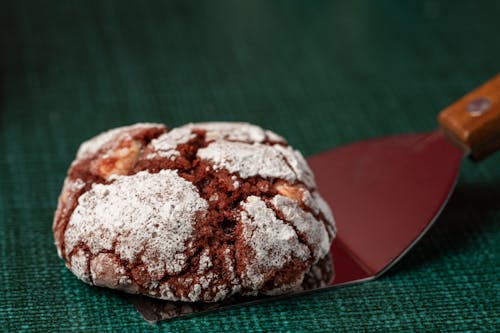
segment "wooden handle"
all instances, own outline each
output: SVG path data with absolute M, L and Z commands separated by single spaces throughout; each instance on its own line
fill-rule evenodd
M 438 117 L 439 124 L 446 134 L 456 143 L 469 153 L 473 159 L 478 160 L 485 158 L 500 148 L 500 74 L 473 91 L 469 93 L 442 111 Z

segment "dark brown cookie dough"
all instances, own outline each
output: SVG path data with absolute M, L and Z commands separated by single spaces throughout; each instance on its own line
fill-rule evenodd
M 217 302 L 232 295 L 278 294 L 298 289 L 312 266 L 327 254 L 335 232 L 332 213 L 317 191 L 313 176 L 303 157 L 276 134 L 246 123 L 199 123 L 168 130 L 161 124 L 138 124 L 108 131 L 82 144 L 68 172 L 55 215 L 53 227 L 58 252 L 72 272 L 87 283 L 170 300 Z

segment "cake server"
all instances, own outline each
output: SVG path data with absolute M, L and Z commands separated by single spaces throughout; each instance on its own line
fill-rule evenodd
M 337 148 L 312 156 L 307 159 L 314 173 L 321 194 L 330 205 L 334 214 L 338 232 L 330 251 L 331 255 L 316 271 L 321 273 L 303 285 L 304 291 L 279 297 L 287 297 L 309 291 L 339 286 L 371 280 L 380 276 L 396 263 L 403 255 L 409 251 L 431 226 L 445 205 L 457 181 L 461 160 L 467 156 L 475 160 L 481 160 L 500 148 L 500 74 L 443 110 L 438 117 L 439 129 L 426 133 L 397 135 L 365 141 Z M 279 298 L 277 297 L 238 297 L 219 303 L 188 303 L 161 301 L 142 296 L 131 296 L 130 300 L 147 321 L 152 322 L 244 304 Z M 330 257 L 334 260 L 335 274 L 332 280 L 331 266 Z

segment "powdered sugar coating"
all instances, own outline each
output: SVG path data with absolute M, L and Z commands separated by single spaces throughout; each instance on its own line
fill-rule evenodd
M 313 257 L 315 258 L 314 263 L 327 254 L 330 246 L 330 240 L 324 224 L 319 220 L 315 218 L 312 214 L 301 209 L 297 201 L 291 199 L 281 195 L 276 195 L 271 201 L 275 208 L 279 210 L 283 214 L 285 219 L 291 223 L 295 227 L 297 231 L 303 234 L 307 238 L 309 246 L 313 249 Z
M 109 287 L 115 289 L 119 288 L 123 289 L 127 289 L 131 292 L 136 291 L 136 286 L 132 283 L 131 279 L 127 276 L 126 271 L 122 265 L 117 261 L 114 254 L 108 253 L 99 253 L 90 261 L 90 271 L 93 283 L 98 286 Z
M 313 202 L 317 204 L 319 212 L 325 217 L 326 221 L 330 221 L 330 223 L 326 224 L 327 230 L 331 237 L 331 238 L 335 237 L 336 231 L 336 227 L 334 221 L 334 217 L 330 209 L 328 204 L 323 198 L 316 190 L 312 194 Z
M 79 198 L 79 203 L 72 215 L 65 234 L 66 256 L 81 242 L 85 242 L 92 254 L 97 254 L 105 250 L 112 250 L 115 243 L 115 250 L 122 260 L 132 262 L 139 260 L 145 263 L 148 271 L 152 276 L 160 278 L 165 274 L 176 274 L 186 265 L 185 257 L 186 244 L 190 237 L 194 226 L 196 213 L 204 211 L 208 206 L 205 200 L 201 198 L 193 185 L 177 175 L 175 170 L 163 170 L 156 174 L 140 172 L 132 176 L 117 176 L 112 184 L 106 185 L 98 184 Z
M 281 136 L 274 132 L 269 130 L 265 130 L 265 132 L 267 139 L 268 140 L 272 142 L 281 143 L 286 143 L 286 140 Z
M 87 283 L 91 282 L 90 277 L 90 273 L 88 267 L 89 262 L 90 258 L 88 253 L 87 253 L 82 249 L 77 249 L 71 258 L 70 265 L 68 265 L 72 272 L 77 276 L 83 281 Z
M 255 257 L 246 264 L 246 268 L 242 277 L 242 286 L 255 290 L 261 289 L 265 281 L 265 275 L 268 271 L 282 268 L 291 261 L 292 257 L 296 257 L 302 260 L 307 260 L 310 256 L 309 250 L 305 245 L 300 243 L 293 228 L 280 219 L 278 219 L 272 209 L 268 208 L 264 201 L 258 197 L 254 196 L 250 196 L 241 205 L 243 209 L 241 213 L 243 228 L 243 236 L 247 245 L 253 249 Z M 297 278 L 297 287 L 302 282 L 300 275 Z M 272 293 L 273 289 L 266 292 Z
M 262 129 L 263 128 L 251 124 L 240 122 L 203 122 L 201 123 L 191 123 L 181 127 L 178 129 L 200 129 L 206 131 L 206 141 L 218 141 L 222 140 L 231 141 L 238 141 L 250 143 L 256 142 L 261 143 L 267 140 L 282 143 L 287 143 L 282 137 L 271 131 Z
M 293 171 L 295 175 L 297 180 L 302 182 L 309 188 L 316 188 L 313 174 L 303 156 L 299 151 L 295 150 L 290 147 L 286 147 L 279 145 L 274 145 L 273 148 L 281 154 L 286 161 L 289 166 Z
M 214 122 L 185 125 L 167 132 L 162 124 L 139 124 L 111 130 L 83 143 L 66 179 L 54 224 L 57 248 L 67 265 L 79 278 L 88 283 L 175 301 L 217 301 L 238 293 L 247 295 L 284 293 L 299 287 L 310 267 L 326 254 L 335 232 L 331 212 L 317 191 L 312 173 L 302 155 L 288 146 L 283 138 L 272 132 L 251 124 Z
M 86 184 L 83 180 L 79 178 L 73 179 L 67 177 L 64 181 L 63 187 L 58 201 L 58 208 L 55 213 L 54 220 L 54 226 L 55 228 L 56 223 L 62 216 L 67 215 L 69 210 L 68 207 L 72 207 L 76 202 L 77 198 L 76 194 L 83 190 Z M 63 257 L 61 239 L 63 235 L 64 230 L 54 228 L 55 235 L 55 242 L 57 249 L 58 255 Z
M 209 251 L 208 249 L 204 249 L 200 257 L 199 261 L 199 265 L 198 272 L 202 273 L 213 266 L 213 264 L 209 256 Z
M 149 128 L 158 128 L 163 129 L 166 127 L 162 124 L 154 123 L 138 123 L 133 125 L 120 127 L 106 131 L 82 143 L 77 153 L 77 159 L 82 159 L 93 155 L 108 144 L 118 141 L 125 137 L 130 137 L 130 132 L 139 131 Z
M 197 156 L 202 159 L 209 160 L 214 163 L 214 167 L 228 170 L 232 173 L 237 173 L 240 177 L 245 178 L 256 176 L 260 176 L 264 178 L 272 178 L 283 179 L 291 182 L 302 181 L 309 186 L 314 186 L 314 180 L 311 172 L 308 167 L 305 169 L 300 168 L 305 164 L 300 160 L 302 155 L 297 155 L 291 148 L 278 145 L 271 146 L 259 143 L 248 144 L 239 142 L 216 141 L 203 148 L 198 151 Z
M 176 149 L 179 144 L 183 144 L 196 137 L 196 135 L 192 133 L 192 129 L 188 127 L 182 127 L 178 128 L 175 128 L 170 131 L 151 141 L 151 145 L 156 154 L 151 154 L 150 158 L 158 156 L 166 158 L 170 158 L 174 156 L 180 156 L 180 153 Z

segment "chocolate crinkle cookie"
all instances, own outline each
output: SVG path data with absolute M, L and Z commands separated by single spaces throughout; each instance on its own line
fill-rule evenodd
M 169 130 L 162 124 L 144 123 L 110 130 L 83 143 L 67 174 L 54 218 L 53 229 L 58 252 L 72 272 L 86 283 L 173 301 L 194 301 L 215 302 L 233 295 L 281 294 L 298 289 L 312 266 L 328 254 L 330 245 L 335 233 L 334 221 L 329 207 L 318 193 L 312 172 L 301 154 L 289 146 L 283 138 L 270 131 L 245 123 L 212 122 L 191 124 Z

